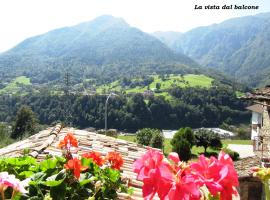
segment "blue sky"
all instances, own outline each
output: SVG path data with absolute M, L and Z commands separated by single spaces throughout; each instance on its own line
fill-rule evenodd
M 270 12 L 270 0 L 0 0 L 0 24 L 1 28 L 0 47 L 0 52 L 7 50 L 20 42 L 24 39 L 36 35 L 41 34 L 53 29 L 68 26 L 74 25 L 78 23 L 91 20 L 98 16 L 105 14 L 109 14 L 118 17 L 122 17 L 132 26 L 137 27 L 146 32 L 165 31 L 177 31 L 184 32 L 198 26 L 211 25 L 209 24 L 218 23 L 230 18 L 248 15 L 252 15 L 263 12 Z M 221 6 L 225 5 L 258 5 L 260 9 L 256 10 L 194 10 L 195 4 L 200 5 L 217 5 Z

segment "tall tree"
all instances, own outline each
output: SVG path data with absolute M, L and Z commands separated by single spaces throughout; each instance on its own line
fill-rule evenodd
M 28 135 L 26 134 L 32 135 L 35 131 L 36 126 L 37 124 L 37 120 L 36 116 L 29 106 L 22 106 L 18 111 L 16 115 L 16 118 L 15 123 L 13 127 L 13 131 L 12 132 L 11 137 L 15 139 L 18 138 L 22 139 L 23 135 Z

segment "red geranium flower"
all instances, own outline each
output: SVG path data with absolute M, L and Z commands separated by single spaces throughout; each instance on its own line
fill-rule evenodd
M 73 173 L 76 178 L 79 179 L 80 175 L 80 172 L 85 170 L 86 169 L 88 168 L 81 165 L 81 161 L 79 159 L 75 158 L 74 158 L 70 160 L 63 166 L 67 169 L 72 170 L 73 170 Z
M 88 159 L 92 159 L 94 163 L 95 163 L 99 166 L 102 166 L 103 165 L 105 161 L 104 157 L 102 157 L 100 153 L 95 151 L 91 151 L 93 152 L 86 153 L 81 156 Z
M 71 146 L 76 147 L 78 147 L 78 142 L 75 136 L 71 133 L 66 133 L 68 134 L 64 137 L 63 141 L 62 139 L 58 145 L 58 147 L 62 149 L 65 148 L 69 149 Z
M 111 168 L 114 169 L 120 170 L 121 166 L 122 168 L 123 163 L 123 159 L 120 153 L 114 152 L 110 152 L 106 155 L 108 156 L 106 157 L 110 164 L 111 164 Z

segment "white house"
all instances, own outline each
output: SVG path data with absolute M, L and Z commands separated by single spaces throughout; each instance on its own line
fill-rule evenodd
M 254 140 L 256 136 L 257 137 L 262 126 L 262 120 L 263 110 L 263 106 L 259 104 L 255 104 L 246 108 L 251 111 L 252 111 L 251 124 L 251 140 Z

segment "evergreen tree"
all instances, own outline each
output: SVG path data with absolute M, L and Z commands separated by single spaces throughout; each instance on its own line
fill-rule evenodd
M 16 115 L 16 118 L 15 123 L 13 127 L 13 131 L 12 132 L 11 137 L 15 139 L 18 138 L 22 139 L 23 135 L 31 135 L 35 132 L 35 128 L 37 124 L 37 119 L 34 113 L 29 106 L 22 106 L 18 111 Z

